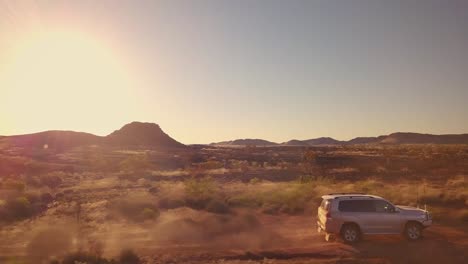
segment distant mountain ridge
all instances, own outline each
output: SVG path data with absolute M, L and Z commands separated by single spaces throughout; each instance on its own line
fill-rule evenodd
M 167 135 L 157 124 L 151 123 L 133 122 L 123 126 L 122 128 L 113 132 L 107 136 L 97 136 L 89 133 L 70 131 L 61 131 L 57 130 L 51 131 L 47 131 L 31 134 L 8 136 L 0 136 L 0 145 L 6 145 L 12 147 L 16 147 L 28 149 L 46 148 L 59 149 L 66 149 L 80 146 L 93 145 L 119 146 L 123 147 L 136 146 L 143 146 L 161 148 L 182 148 L 186 146 Z
M 132 122 L 106 136 L 97 136 L 89 133 L 81 132 L 53 130 L 30 134 L 9 136 L 0 136 L 0 147 L 17 147 L 25 149 L 49 148 L 56 149 L 66 149 L 80 146 L 93 145 L 100 145 L 126 147 L 138 146 L 156 148 L 184 148 L 186 146 L 172 138 L 161 129 L 159 125 L 154 123 Z M 215 146 L 245 146 L 249 145 L 262 146 L 315 146 L 338 145 L 371 144 L 468 144 L 468 134 L 451 134 L 439 135 L 404 132 L 393 133 L 376 137 L 359 137 L 346 141 L 341 141 L 328 137 L 323 137 L 304 140 L 299 140 L 295 139 L 282 143 L 278 143 L 262 139 L 239 139 L 214 143 L 209 144 Z
M 89 133 L 69 131 L 51 130 L 52 131 L 47 131 L 30 134 L 7 136 L 0 137 L 0 143 L 6 144 L 10 146 L 24 148 L 32 149 L 43 148 L 66 149 L 79 146 L 86 145 L 91 145 L 96 144 L 100 142 L 102 137 L 97 136 Z
M 314 146 L 337 145 L 346 145 L 369 144 L 468 144 L 468 134 L 451 134 L 439 135 L 404 132 L 397 132 L 388 135 L 384 135 L 376 137 L 359 137 L 346 141 L 341 141 L 328 137 L 323 137 L 304 140 L 300 140 L 294 139 L 280 144 L 261 139 L 249 140 L 241 139 L 239 140 L 227 141 L 216 143 L 211 143 L 211 145 L 225 145 L 238 146 L 247 145 L 270 146 L 280 145 L 285 146 Z M 262 144 L 253 144 L 256 142 L 260 142 Z
M 250 145 L 263 146 L 267 146 L 278 145 L 278 143 L 276 143 L 269 141 L 261 139 L 236 139 L 236 140 L 213 143 L 210 145 L 223 146 L 241 146 Z

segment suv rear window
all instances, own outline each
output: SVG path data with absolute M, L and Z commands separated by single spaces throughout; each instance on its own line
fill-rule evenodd
M 372 200 L 345 200 L 339 202 L 338 210 L 344 212 L 375 212 L 375 208 Z

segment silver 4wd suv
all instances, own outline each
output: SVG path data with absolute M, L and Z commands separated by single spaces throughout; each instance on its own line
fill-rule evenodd
M 407 206 L 395 206 L 379 196 L 351 193 L 336 193 L 322 196 L 323 201 L 318 209 L 317 224 L 319 232 L 324 231 L 326 234 L 326 239 L 329 240 L 331 236 L 340 235 L 344 241 L 350 243 L 358 241 L 362 235 L 379 234 L 403 234 L 408 240 L 416 240 L 420 238 L 422 234 L 422 230 L 432 224 L 432 219 L 430 214 L 424 210 Z

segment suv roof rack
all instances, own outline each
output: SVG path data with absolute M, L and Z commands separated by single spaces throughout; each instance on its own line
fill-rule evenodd
M 331 193 L 327 195 L 357 195 L 355 194 L 360 195 L 365 195 L 365 193 L 359 193 L 354 192 L 350 193 Z

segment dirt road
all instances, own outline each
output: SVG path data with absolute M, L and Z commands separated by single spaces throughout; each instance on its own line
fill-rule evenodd
M 190 263 L 295 263 L 418 263 L 467 263 L 468 255 L 468 236 L 467 229 L 444 226 L 436 224 L 425 231 L 425 238 L 416 242 L 409 242 L 399 236 L 379 236 L 365 237 L 364 240 L 354 245 L 347 245 L 340 242 L 325 242 L 323 236 L 317 233 L 315 226 L 315 218 L 312 214 L 296 216 L 284 215 L 267 215 L 250 211 L 239 211 L 232 215 L 217 215 L 184 207 L 163 212 L 157 222 L 140 224 L 102 219 L 84 206 L 92 218 L 82 229 L 82 237 L 87 241 L 101 241 L 104 245 L 104 256 L 111 257 L 117 255 L 122 248 L 132 248 L 149 264 Z M 49 252 L 54 255 L 56 249 L 48 245 L 59 237 L 63 240 L 60 245 L 68 244 L 67 239 L 71 241 L 71 247 L 63 250 L 73 250 L 76 234 L 49 232 L 54 235 L 41 242 L 36 234 L 44 234 L 38 227 L 50 226 L 51 221 L 59 225 L 59 219 L 70 222 L 61 216 L 57 219 L 55 214 L 51 213 L 33 221 L 26 221 L 12 226 L 1 228 L 0 251 L 2 257 L 23 256 L 27 259 L 35 259 L 27 252 Z M 30 241 L 35 241 L 39 246 L 47 246 L 43 248 L 32 248 Z M 103 209 L 96 205 L 93 210 L 98 212 Z M 71 230 L 71 225 L 67 224 L 64 229 Z
M 180 243 L 175 246 L 156 248 L 147 248 L 146 254 L 149 263 L 220 263 L 282 263 L 426 263 L 467 263 L 468 257 L 468 235 L 466 230 L 443 226 L 437 224 L 426 230 L 424 239 L 414 242 L 406 241 L 402 236 L 368 236 L 362 241 L 354 245 L 347 245 L 339 241 L 333 242 L 325 242 L 322 234 L 317 233 L 315 227 L 315 217 L 309 216 L 274 216 L 260 214 L 256 216 L 260 223 L 261 227 L 255 227 L 255 237 L 247 235 L 243 236 L 243 229 L 238 233 L 227 234 L 213 239 L 214 243 L 202 244 L 189 244 Z M 272 232 L 267 234 L 262 232 Z

